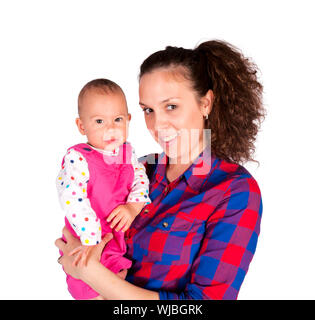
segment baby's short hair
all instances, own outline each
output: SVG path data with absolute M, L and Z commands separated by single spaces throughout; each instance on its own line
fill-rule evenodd
M 108 79 L 102 78 L 101 78 L 90 81 L 86 84 L 84 86 L 81 90 L 78 97 L 78 112 L 80 116 L 81 107 L 80 103 L 83 97 L 86 93 L 90 91 L 94 91 L 106 94 L 117 93 L 121 93 L 125 97 L 124 93 L 120 86 L 116 83 Z

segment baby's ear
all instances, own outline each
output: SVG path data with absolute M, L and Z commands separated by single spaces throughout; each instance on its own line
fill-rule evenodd
M 75 121 L 78 128 L 78 129 L 82 135 L 85 135 L 85 132 L 83 124 L 81 119 L 80 118 L 76 118 L 76 119 Z

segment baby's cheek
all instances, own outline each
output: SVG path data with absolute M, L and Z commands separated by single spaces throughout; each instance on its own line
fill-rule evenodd
M 119 145 L 124 143 L 124 141 L 125 143 L 128 137 L 128 132 L 122 129 L 122 131 L 121 129 L 118 133 L 119 143 Z

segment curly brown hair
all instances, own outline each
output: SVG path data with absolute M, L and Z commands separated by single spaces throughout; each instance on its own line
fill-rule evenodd
M 205 129 L 211 129 L 211 151 L 220 158 L 230 162 L 241 163 L 248 161 L 255 161 L 252 156 L 255 150 L 254 144 L 260 126 L 266 114 L 262 101 L 263 86 L 257 79 L 257 66 L 248 58 L 244 57 L 240 50 L 225 41 L 217 40 L 202 42 L 194 49 L 185 49 L 181 47 L 167 46 L 165 50 L 158 51 L 149 56 L 141 65 L 139 78 L 157 68 L 174 68 L 190 81 L 198 99 L 202 97 L 211 89 L 214 94 L 214 101 L 209 117 L 205 122 Z

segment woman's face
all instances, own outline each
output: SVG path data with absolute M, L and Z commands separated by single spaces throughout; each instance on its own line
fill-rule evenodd
M 198 101 L 196 94 L 192 88 L 190 82 L 179 73 L 168 69 L 158 69 L 143 75 L 140 80 L 139 89 L 140 105 L 144 112 L 147 127 L 154 138 L 161 146 L 166 154 L 173 162 L 182 164 L 191 162 L 198 156 L 203 149 L 203 138 L 204 120 L 203 116 L 210 113 L 212 95 L 212 91 Z

